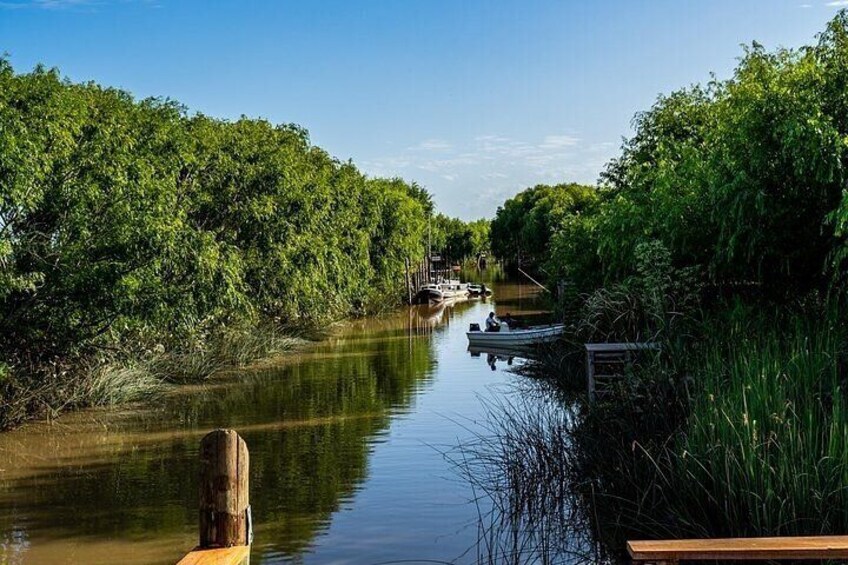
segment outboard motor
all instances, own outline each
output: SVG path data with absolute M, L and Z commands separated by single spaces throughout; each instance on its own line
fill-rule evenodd
M 474 332 L 478 332 L 480 331 L 480 327 L 479 323 L 471 323 L 469 327 L 469 331 Z

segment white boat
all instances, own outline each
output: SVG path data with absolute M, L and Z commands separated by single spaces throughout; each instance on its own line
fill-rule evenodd
M 441 289 L 445 299 L 456 297 L 466 297 L 469 293 L 469 285 L 466 283 L 462 283 L 458 280 L 450 279 L 440 282 L 438 285 Z
M 413 304 L 437 304 L 443 301 L 445 297 L 440 285 L 436 284 L 425 284 L 418 289 L 413 298 Z
M 426 284 L 420 287 L 413 298 L 413 303 L 418 304 L 436 304 L 446 300 L 466 298 L 469 294 L 468 283 L 462 283 L 458 280 L 444 280 L 437 283 Z
M 530 345 L 554 341 L 560 337 L 564 329 L 564 324 L 556 324 L 523 329 L 510 329 L 505 323 L 501 323 L 499 332 L 489 332 L 473 329 L 466 333 L 470 346 L 502 346 L 507 347 L 511 346 Z M 475 324 L 471 327 L 479 326 Z
M 471 296 L 491 296 L 493 291 L 484 284 L 468 284 L 468 291 Z

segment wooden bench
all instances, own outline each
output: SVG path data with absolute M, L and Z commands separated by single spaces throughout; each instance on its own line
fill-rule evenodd
M 620 343 L 585 343 L 586 357 L 587 390 L 590 401 L 594 399 L 599 387 L 608 384 L 616 379 L 623 378 L 625 373 L 625 368 L 633 362 L 635 356 L 639 351 L 659 349 L 659 345 L 654 343 L 630 342 Z
M 673 540 L 643 541 L 629 541 L 627 545 L 628 551 L 634 563 L 664 565 L 676 564 L 681 561 L 698 560 L 758 561 L 775 560 L 813 560 L 848 559 L 848 536 L 815 536 L 813 537 L 781 537 Z

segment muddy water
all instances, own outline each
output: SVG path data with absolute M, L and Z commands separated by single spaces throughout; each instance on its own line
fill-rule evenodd
M 256 534 L 250 563 L 375 563 L 398 560 L 474 561 L 480 508 L 469 502 L 474 494 L 442 454 L 467 437 L 485 410 L 480 398 L 509 393 L 501 385 L 521 378 L 508 371 L 508 358 L 469 355 L 464 333 L 470 322 L 482 322 L 488 312 L 540 315 L 535 288 L 500 282 L 488 303 L 474 300 L 439 309 L 410 308 L 389 316 L 355 322 L 333 333 L 330 338 L 279 364 L 222 378 L 208 385 L 181 388 L 148 409 L 128 411 L 93 411 L 68 415 L 51 424 L 36 424 L 0 436 L 0 564 L 119 563 L 123 564 L 174 563 L 196 542 L 197 448 L 199 438 L 215 427 L 234 427 L 245 437 L 251 453 L 251 500 Z

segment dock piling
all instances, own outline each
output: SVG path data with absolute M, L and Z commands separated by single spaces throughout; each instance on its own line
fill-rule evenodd
M 251 528 L 249 497 L 249 456 L 247 447 L 243 439 L 233 430 L 218 429 L 208 434 L 201 440 L 200 451 L 200 548 L 226 547 L 250 544 Z
M 200 443 L 199 506 L 199 546 L 183 558 L 178 565 L 246 565 L 249 561 L 249 548 L 253 537 L 251 512 L 249 501 L 249 454 L 245 441 L 232 429 L 217 429 L 204 436 Z

